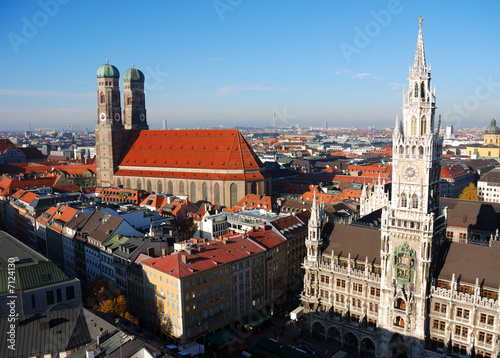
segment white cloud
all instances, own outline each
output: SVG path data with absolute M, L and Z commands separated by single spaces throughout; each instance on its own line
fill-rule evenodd
M 366 73 L 366 72 L 364 73 L 359 73 L 355 75 L 351 76 L 351 78 L 365 79 L 366 78 L 372 76 L 372 74 L 370 73 Z
M 341 70 L 337 70 L 335 73 L 338 75 L 342 75 L 347 74 L 353 72 L 352 70 L 348 69 L 343 69 Z
M 394 83 L 389 83 L 389 86 L 391 86 L 391 90 L 397 90 L 401 88 L 402 86 L 402 84 L 398 83 L 396 83 L 392 82 Z

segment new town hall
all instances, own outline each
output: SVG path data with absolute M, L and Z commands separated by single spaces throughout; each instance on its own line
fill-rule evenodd
M 305 274 L 302 298 L 311 333 L 340 341 L 343 346 L 374 353 L 376 357 L 431 357 L 454 356 L 500 357 L 500 306 L 498 300 L 500 280 L 500 248 L 457 243 L 446 240 L 447 209 L 439 206 L 439 186 L 443 139 L 440 133 L 440 123 L 435 124 L 435 92 L 431 88 L 430 66 L 426 63 L 422 31 L 421 18 L 414 64 L 410 68 L 408 89 L 404 94 L 402 122 L 397 119 L 393 137 L 393 176 L 392 191 L 378 214 L 380 225 L 336 224 L 326 222 L 321 203 L 314 202 L 306 242 L 307 256 L 304 262 Z M 381 199 L 379 194 L 376 198 L 365 198 L 366 203 Z M 377 216 L 377 211 L 368 215 Z

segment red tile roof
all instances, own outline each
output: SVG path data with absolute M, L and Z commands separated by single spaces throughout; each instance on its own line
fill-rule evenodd
M 269 196 L 263 196 L 255 194 L 248 194 L 243 198 L 231 209 L 226 209 L 226 211 L 231 210 L 231 212 L 236 212 L 242 210 L 243 208 L 250 209 L 263 209 L 271 212 L 273 211 L 273 207 L 277 202 Z
M 46 224 L 55 213 L 57 209 L 57 208 L 53 206 L 37 217 L 37 221 L 42 224 Z
M 60 177 L 58 176 L 51 177 L 42 178 L 34 179 L 12 179 L 5 177 L 0 182 L 0 195 L 4 196 L 9 194 L 15 192 L 20 189 L 27 189 L 34 188 L 47 187 L 52 186 L 56 184 Z
M 167 176 L 176 177 L 181 177 L 183 173 L 177 169 L 204 169 L 220 171 L 235 170 L 256 171 L 253 178 L 251 173 L 245 176 L 245 180 L 253 180 L 262 179 L 263 175 L 259 171 L 265 167 L 255 154 L 249 144 L 243 137 L 238 130 L 145 130 L 141 131 L 132 131 L 124 150 L 124 155 L 120 163 L 117 175 Z M 199 173 L 191 176 L 198 178 L 216 179 L 218 174 Z M 235 174 L 226 174 L 229 179 L 243 180 L 243 174 L 233 173 Z M 142 167 L 142 170 L 135 170 L 131 167 Z M 160 168 L 165 170 L 153 170 L 149 168 Z M 168 170 L 174 168 L 173 172 Z
M 467 175 L 466 171 L 464 169 L 461 165 L 457 164 L 452 165 L 448 166 L 443 166 L 441 169 L 441 178 L 454 178 L 462 176 Z
M 179 244 L 189 243 L 190 248 L 189 251 L 181 251 L 173 253 L 169 255 L 145 261 L 141 265 L 148 266 L 178 278 L 182 278 L 188 276 L 212 269 L 224 264 L 247 257 L 252 254 L 263 252 L 263 248 L 251 240 L 245 238 L 238 235 L 230 238 L 224 238 L 224 240 L 215 240 L 193 239 Z
M 20 151 L 9 139 L 5 138 L 1 139 L 0 140 L 0 151 L 1 153 L 5 152 L 8 148 L 15 148 L 19 153 Z

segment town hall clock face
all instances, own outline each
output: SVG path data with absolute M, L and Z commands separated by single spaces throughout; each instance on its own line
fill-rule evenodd
M 101 121 L 105 121 L 106 119 L 106 115 L 104 112 L 100 114 L 100 119 Z
M 402 174 L 404 179 L 407 180 L 412 181 L 418 178 L 418 168 L 415 166 L 411 164 L 408 164 L 403 167 L 403 169 Z

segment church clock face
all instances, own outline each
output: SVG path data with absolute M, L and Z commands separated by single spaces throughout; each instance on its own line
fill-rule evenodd
M 115 121 L 119 121 L 120 119 L 120 114 L 119 113 L 115 113 L 114 117 Z
M 415 166 L 411 164 L 408 164 L 404 166 L 402 172 L 403 178 L 406 180 L 412 181 L 418 178 L 418 168 Z
M 106 115 L 104 112 L 100 114 L 100 119 L 101 121 L 105 121 L 106 119 Z
M 143 121 L 145 120 L 145 115 L 144 114 L 140 114 L 140 120 Z

